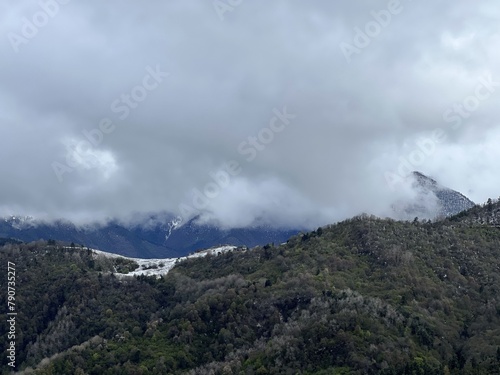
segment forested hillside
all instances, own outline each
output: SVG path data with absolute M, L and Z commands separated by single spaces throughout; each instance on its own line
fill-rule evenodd
M 285 245 L 272 245 L 181 262 L 163 278 L 131 277 L 116 275 L 136 267 L 132 262 L 95 257 L 90 251 L 49 246 L 45 243 L 27 244 L 7 243 L 0 252 L 2 264 L 15 263 L 17 272 L 18 340 L 18 370 L 39 374 L 393 374 L 500 374 L 500 229 L 496 225 L 500 210 L 499 203 L 491 203 L 439 222 L 421 221 L 402 222 L 362 216 L 291 238 Z M 6 359 L 2 357 L 3 373 L 8 373 Z M 5 337 L 7 327 L 4 323 L 0 334 Z M 2 294 L 1 306 L 6 306 L 6 296 Z

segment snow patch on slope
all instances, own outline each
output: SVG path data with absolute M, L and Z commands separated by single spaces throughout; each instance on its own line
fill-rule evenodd
M 166 274 L 179 262 L 191 258 L 195 258 L 204 257 L 208 255 L 218 255 L 226 252 L 235 250 L 237 246 L 221 246 L 223 247 L 212 248 L 200 251 L 185 257 L 175 258 L 151 259 L 147 259 L 126 257 L 121 255 L 110 253 L 95 249 L 89 249 L 97 256 L 102 256 L 112 258 L 121 258 L 133 261 L 139 265 L 139 268 L 126 274 L 115 273 L 118 276 L 137 276 L 142 275 L 159 277 Z

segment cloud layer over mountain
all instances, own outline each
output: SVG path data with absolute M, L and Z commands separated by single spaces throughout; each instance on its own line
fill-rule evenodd
M 500 11 L 494 1 L 375 1 L 340 2 L 262 1 L 94 1 L 42 0 L 38 2 L 7 1 L 0 5 L 0 56 L 0 159 L 0 214 L 31 214 L 44 217 L 66 217 L 79 221 L 110 217 L 126 218 L 135 212 L 167 210 L 185 217 L 203 211 L 203 219 L 229 226 L 271 222 L 275 224 L 317 226 L 363 212 L 385 215 L 393 202 L 413 192 L 400 183 L 401 176 L 416 168 L 479 202 L 500 195 L 498 165 L 500 159 L 498 109 L 500 95 L 499 32 Z

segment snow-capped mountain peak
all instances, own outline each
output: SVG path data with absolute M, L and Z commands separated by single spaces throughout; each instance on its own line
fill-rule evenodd
M 416 194 L 414 199 L 409 202 L 398 202 L 393 208 L 399 218 L 407 219 L 411 219 L 415 217 L 430 219 L 441 217 L 448 217 L 473 207 L 476 204 L 459 192 L 441 185 L 434 179 L 418 171 L 414 171 L 408 177 L 412 187 Z

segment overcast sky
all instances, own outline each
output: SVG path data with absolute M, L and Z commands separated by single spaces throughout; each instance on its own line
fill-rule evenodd
M 266 221 L 276 225 L 311 226 L 330 223 L 363 212 L 385 215 L 393 201 L 406 193 L 397 179 L 410 170 L 419 170 L 478 202 L 500 195 L 499 101 L 500 97 L 500 9 L 495 1 L 356 1 L 242 0 L 200 1 L 64 0 L 20 1 L 6 0 L 0 4 L 0 214 L 29 214 L 41 217 L 65 217 L 80 221 L 113 217 L 126 218 L 135 213 L 165 210 L 184 217 L 202 210 L 204 219 L 213 219 L 226 226 L 244 226 Z

